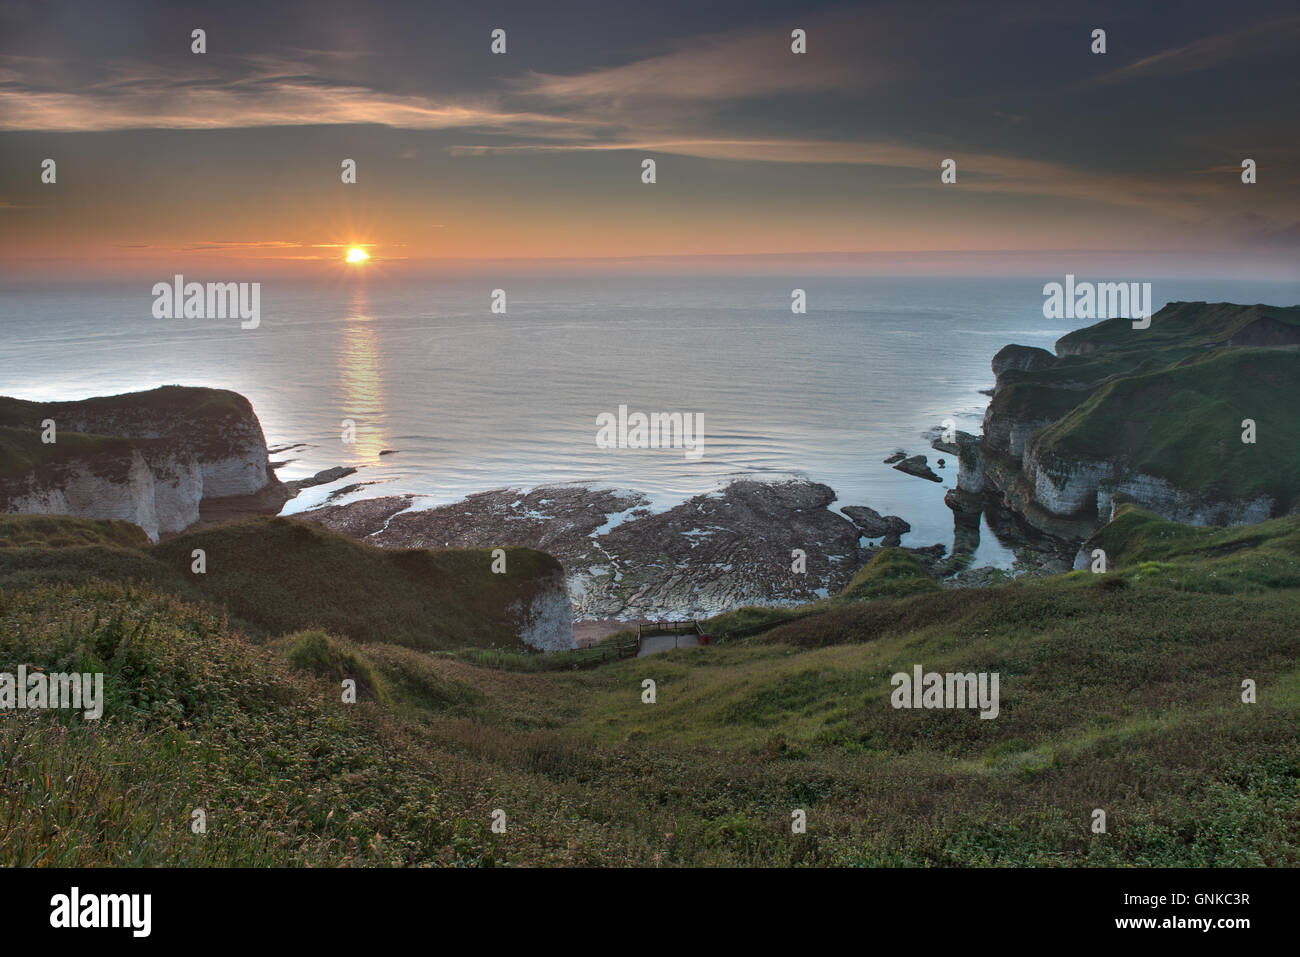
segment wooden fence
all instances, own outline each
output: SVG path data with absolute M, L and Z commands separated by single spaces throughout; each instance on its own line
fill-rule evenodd
M 662 621 L 638 623 L 637 628 L 637 655 L 641 652 L 643 638 L 647 636 L 667 634 L 680 635 L 686 634 L 699 636 L 704 634 L 702 627 L 698 621 L 692 620 L 690 621 Z

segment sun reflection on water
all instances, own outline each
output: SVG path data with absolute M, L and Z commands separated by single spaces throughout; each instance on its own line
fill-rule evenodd
M 357 290 L 351 298 L 337 353 L 342 405 L 340 419 L 352 419 L 356 423 L 355 444 L 345 446 L 351 453 L 352 465 L 377 463 L 380 452 L 386 448 L 386 434 L 385 394 L 380 359 L 380 347 L 373 318 L 370 314 L 364 290 Z

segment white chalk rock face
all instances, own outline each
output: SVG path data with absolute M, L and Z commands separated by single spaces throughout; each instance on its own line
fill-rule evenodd
M 119 448 L 100 456 L 96 462 L 77 458 L 61 461 L 53 480 L 46 476 L 30 473 L 12 477 L 2 484 L 6 511 L 31 514 L 70 515 L 129 521 L 140 526 L 152 540 L 157 540 L 159 531 L 155 505 L 153 476 L 143 456 L 136 450 Z
M 977 494 L 983 492 L 986 487 L 986 479 L 982 461 L 979 452 L 979 438 L 960 431 L 957 436 L 958 452 L 958 470 L 957 487 L 966 493 Z
M 201 468 L 194 454 L 172 454 L 150 456 L 148 463 L 153 482 L 153 510 L 155 514 L 158 533 L 168 534 L 181 531 L 198 521 L 201 502 L 205 494 L 205 484 Z M 156 534 L 146 529 L 151 538 L 156 540 Z
M 1207 499 L 1184 491 L 1165 479 L 1139 473 L 1125 477 L 1109 489 L 1099 490 L 1098 501 L 1100 514 L 1105 515 L 1111 512 L 1111 500 L 1117 492 L 1127 494 L 1141 507 L 1173 521 L 1196 526 L 1220 526 L 1254 524 L 1271 518 L 1276 509 L 1276 503 L 1270 496 L 1262 495 L 1250 500 L 1239 501 Z
M 1024 472 L 1031 479 L 1035 502 L 1057 516 L 1071 516 L 1090 508 L 1095 508 L 1098 490 L 1102 483 L 1112 475 L 1114 468 L 1107 463 L 1077 462 L 1065 467 L 1045 468 L 1032 448 L 1025 455 L 1023 461 Z
M 63 514 L 132 521 L 156 542 L 161 534 L 179 532 L 198 521 L 203 500 L 254 494 L 274 484 L 263 431 L 246 397 L 224 390 L 170 386 L 145 392 L 67 402 L 40 403 L 0 397 L 0 435 L 32 465 L 24 470 L 0 470 L 0 510 L 41 514 Z M 55 423 L 55 442 L 42 442 L 43 422 Z
M 1065 467 L 1043 465 L 1031 445 L 1024 458 L 1024 473 L 1031 481 L 1035 501 L 1054 515 L 1068 517 L 1083 514 L 1107 521 L 1113 517 L 1113 500 L 1117 494 L 1127 495 L 1137 506 L 1170 520 L 1195 526 L 1252 524 L 1269 519 L 1276 509 L 1276 502 L 1266 494 L 1247 501 L 1215 500 L 1180 489 L 1167 479 L 1128 471 L 1121 462 L 1099 461 L 1076 461 Z
M 517 616 L 520 640 L 531 647 L 544 651 L 570 650 L 576 647 L 573 628 L 573 611 L 564 573 L 559 572 L 542 580 L 536 593 L 528 600 L 521 599 L 510 606 L 510 613 Z
M 250 448 L 241 455 L 215 460 L 207 460 L 198 462 L 204 497 L 224 497 L 251 494 L 261 490 L 269 483 L 267 457 L 264 444 L 260 452 L 255 448 Z

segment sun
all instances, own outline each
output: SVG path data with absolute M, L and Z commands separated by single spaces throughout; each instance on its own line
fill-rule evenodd
M 369 259 L 369 254 L 359 247 L 351 247 L 346 254 L 346 261 L 349 263 L 362 263 Z

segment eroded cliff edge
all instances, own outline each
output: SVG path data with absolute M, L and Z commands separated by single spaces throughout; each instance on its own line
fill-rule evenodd
M 1193 525 L 1249 524 L 1294 511 L 1300 503 L 1300 433 L 1292 407 L 1300 393 L 1300 307 L 1194 303 L 1170 303 L 1152 317 L 1150 328 L 1136 330 L 1129 319 L 1110 319 L 1062 337 L 1051 351 L 1015 345 L 1000 350 L 991 362 L 997 382 L 984 418 L 982 437 L 959 435 L 959 480 L 948 501 L 956 510 L 978 509 L 981 497 L 993 495 L 1046 532 L 1083 539 L 1108 518 L 1117 495 L 1165 518 Z
M 270 470 L 265 436 L 249 401 L 238 393 L 215 389 L 167 386 L 149 391 L 63 402 L 34 402 L 0 396 L 0 511 L 127 520 L 142 527 L 151 540 L 186 529 L 199 521 L 201 508 L 215 501 L 253 496 L 267 497 L 266 509 L 274 514 L 289 496 Z
M 361 641 L 386 641 L 423 648 L 478 646 L 556 650 L 574 647 L 571 605 L 560 562 L 536 550 L 516 549 L 503 570 L 487 551 L 410 549 L 384 553 L 313 526 L 280 519 L 247 519 L 248 514 L 277 513 L 302 483 L 281 484 L 274 476 L 262 427 L 247 398 L 227 390 L 170 386 L 139 393 L 46 403 L 0 397 L 0 512 L 130 521 L 154 544 L 126 560 L 111 556 L 95 566 L 106 578 L 125 568 L 131 577 L 153 579 L 195 595 L 218 598 L 246 621 L 275 635 L 306 619 Z M 351 611 L 381 596 L 386 613 L 359 624 Z M 25 554 L 34 581 L 39 579 L 49 556 Z M 191 555 L 202 550 L 206 566 L 202 574 L 192 573 Z

